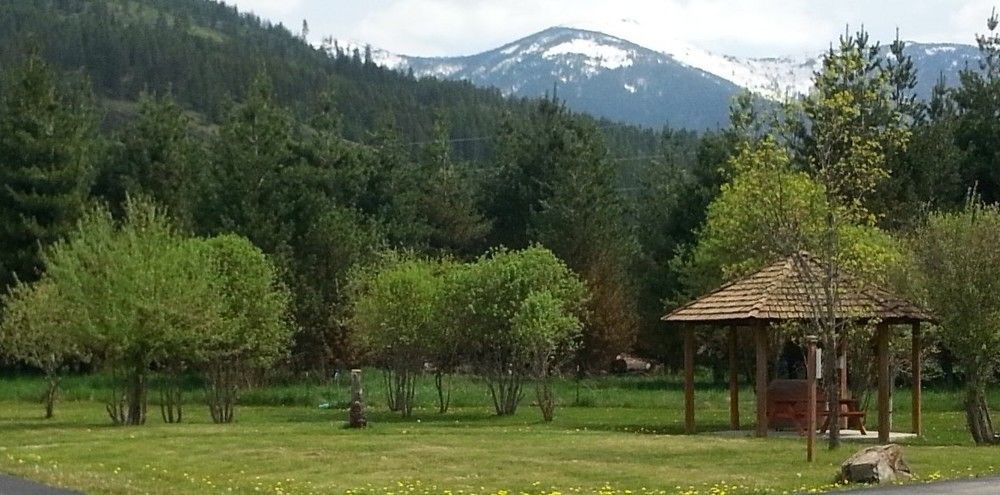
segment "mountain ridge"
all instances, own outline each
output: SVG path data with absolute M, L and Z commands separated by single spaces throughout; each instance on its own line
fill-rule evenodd
M 744 58 L 719 54 L 681 43 L 659 49 L 648 48 L 625 39 L 597 31 L 558 25 L 476 54 L 452 57 L 425 57 L 401 55 L 374 48 L 369 50 L 374 63 L 396 70 L 412 71 L 415 76 L 468 81 L 478 86 L 495 87 L 507 96 L 536 97 L 551 91 L 554 84 L 558 86 L 560 95 L 574 109 L 613 119 L 651 127 L 670 126 L 700 129 L 726 126 L 730 101 L 735 94 L 747 90 L 764 99 L 779 101 L 807 93 L 812 84 L 813 73 L 821 68 L 823 54 Z M 913 59 L 918 75 L 917 96 L 927 97 L 942 75 L 949 84 L 956 84 L 960 70 L 978 63 L 978 49 L 972 45 L 949 43 L 927 43 L 907 42 L 906 52 Z M 361 49 L 358 43 L 348 43 L 343 49 Z

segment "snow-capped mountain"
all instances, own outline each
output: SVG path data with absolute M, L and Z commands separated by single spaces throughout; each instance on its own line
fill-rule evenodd
M 556 90 L 571 108 L 611 119 L 656 127 L 664 125 L 697 129 L 726 126 L 731 98 L 746 88 L 765 99 L 778 100 L 806 94 L 811 86 L 813 74 L 820 68 L 822 54 L 768 58 L 742 58 L 717 54 L 683 43 L 647 48 L 623 39 L 594 31 L 562 27 L 555 27 L 476 55 L 457 57 L 409 57 L 372 48 L 371 55 L 376 64 L 399 70 L 411 70 L 415 76 L 466 80 L 478 85 L 495 87 L 507 95 L 535 97 Z M 951 84 L 958 80 L 958 73 L 967 66 L 977 66 L 979 54 L 976 47 L 968 45 L 909 43 L 906 50 L 914 61 L 919 77 L 918 94 L 926 96 L 942 74 Z M 355 44 L 339 45 L 348 51 L 361 48 Z

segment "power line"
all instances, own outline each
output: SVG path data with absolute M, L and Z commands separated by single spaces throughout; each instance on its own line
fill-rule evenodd
M 458 138 L 445 140 L 442 142 L 451 143 L 475 142 L 493 139 L 501 136 L 501 134 L 495 134 L 494 135 Z M 417 141 L 406 143 L 402 143 L 401 146 L 412 146 L 425 145 L 437 143 L 443 141 L 433 140 L 426 140 L 422 141 Z M 622 124 L 605 124 L 603 125 L 595 126 L 595 128 L 601 130 L 622 127 Z

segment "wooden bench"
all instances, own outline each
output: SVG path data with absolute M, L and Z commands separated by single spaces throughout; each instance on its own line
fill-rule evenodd
M 847 427 L 857 429 L 863 435 L 867 435 L 867 431 L 865 427 L 865 421 L 867 412 L 859 408 L 859 402 L 855 399 L 848 399 L 842 398 L 840 401 L 841 409 L 839 413 L 839 418 L 847 418 Z M 822 422 L 822 426 L 819 432 L 824 433 L 829 429 L 829 417 Z

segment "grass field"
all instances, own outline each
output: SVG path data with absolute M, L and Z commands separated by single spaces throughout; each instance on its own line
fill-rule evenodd
M 682 436 L 682 397 L 679 382 L 661 378 L 605 378 L 558 384 L 558 392 L 563 403 L 553 424 L 544 424 L 527 398 L 516 416 L 497 419 L 488 408 L 484 387 L 468 379 L 457 380 L 453 411 L 437 415 L 430 381 L 417 392 L 422 404 L 412 419 L 404 420 L 383 410 L 379 375 L 370 373 L 366 379 L 371 427 L 362 431 L 343 429 L 345 386 L 296 385 L 271 387 L 246 394 L 235 425 L 213 425 L 203 406 L 189 404 L 185 424 L 165 425 L 151 406 L 149 425 L 131 428 L 110 427 L 100 402 L 104 382 L 99 378 L 70 378 L 55 420 L 41 420 L 41 406 L 34 400 L 42 386 L 35 378 L 4 379 L 0 387 L 0 471 L 95 493 L 368 493 L 380 495 L 502 493 L 596 493 L 609 494 L 674 493 L 780 493 L 827 489 L 839 463 L 860 446 L 851 444 L 833 453 L 821 448 L 817 463 L 804 463 L 805 444 L 797 439 L 720 438 L 709 433 Z M 926 437 L 908 443 L 904 455 L 922 480 L 997 473 L 1000 468 L 1000 450 L 973 447 L 966 434 L 957 391 L 926 391 L 925 396 Z M 699 428 L 703 431 L 726 429 L 728 410 L 725 390 L 704 385 L 697 395 Z M 909 425 L 909 395 L 900 390 L 896 398 L 896 429 L 905 431 Z M 745 390 L 740 404 L 748 427 L 752 427 L 753 394 Z M 317 404 L 332 400 L 336 409 L 319 409 Z

